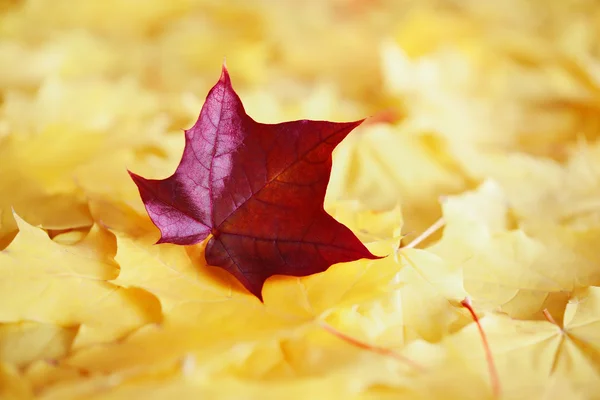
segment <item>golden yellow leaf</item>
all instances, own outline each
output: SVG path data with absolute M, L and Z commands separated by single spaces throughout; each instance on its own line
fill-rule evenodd
M 118 234 L 117 239 L 118 251 L 115 260 L 119 263 L 121 270 L 119 276 L 112 280 L 115 285 L 126 287 L 139 287 L 155 295 L 161 301 L 163 312 L 168 313 L 173 309 L 185 303 L 221 302 L 231 300 L 235 297 L 248 297 L 239 295 L 240 286 L 234 284 L 234 280 L 223 270 L 209 267 L 201 261 L 203 257 L 201 253 L 192 260 L 188 255 L 184 247 L 175 245 L 153 246 L 157 238 L 153 231 L 151 234 L 136 240 Z M 251 297 L 246 299 L 251 302 Z
M 85 204 L 85 200 L 80 192 L 76 191 L 73 184 L 66 190 L 60 187 L 60 178 L 65 175 L 73 165 L 90 154 L 85 147 L 79 149 L 80 153 L 72 159 L 69 158 L 72 149 L 64 145 L 71 143 L 72 136 L 62 131 L 60 136 L 64 146 L 57 142 L 57 147 L 49 146 L 58 130 L 47 130 L 34 138 L 14 135 L 8 137 L 1 141 L 0 152 L 3 167 L 0 173 L 0 191 L 4 194 L 0 198 L 0 248 L 4 239 L 18 228 L 11 212 L 13 208 L 34 224 L 53 229 L 64 229 L 91 225 L 91 218 Z M 69 163 L 55 165 L 47 168 L 40 168 L 36 162 L 43 165 L 54 159 L 70 159 Z M 91 136 L 87 143 L 92 145 L 97 137 Z M 32 155 L 41 157 L 36 160 Z
M 0 361 L 21 367 L 23 367 L 36 360 L 51 360 L 64 357 L 68 353 L 77 332 L 77 328 L 64 328 L 51 324 L 43 324 L 32 322 L 20 322 L 18 323 L 0 324 Z
M 570 300 L 566 311 L 564 328 L 548 321 L 522 321 L 514 320 L 502 315 L 488 315 L 482 319 L 482 325 L 487 335 L 503 388 L 504 395 L 508 398 L 514 398 L 524 391 L 531 393 L 539 392 L 536 397 L 543 398 L 544 387 L 553 379 L 566 379 L 586 398 L 597 392 L 599 385 L 600 366 L 598 357 L 600 346 L 597 336 L 591 333 L 595 331 L 599 322 L 600 290 L 596 287 L 590 287 L 580 292 Z M 478 332 L 474 326 L 469 326 L 453 337 L 448 338 L 447 345 L 459 349 L 471 349 L 463 354 L 469 364 L 481 370 L 482 377 L 486 375 L 485 357 L 480 346 L 472 346 L 475 342 L 479 343 Z M 526 380 L 513 378 L 519 376 L 527 376 Z
M 326 197 L 325 208 L 332 216 L 352 230 L 362 242 L 366 244 L 370 251 L 383 256 L 391 254 L 399 248 L 402 237 L 401 233 L 403 225 L 403 218 L 401 208 L 399 205 L 386 210 L 375 211 L 356 201 L 352 201 L 330 202 Z
M 89 239 L 92 243 L 84 243 L 71 246 L 60 245 L 50 240 L 44 232 L 29 225 L 15 215 L 20 230 L 13 242 L 4 250 L 0 252 L 0 322 L 17 322 L 28 320 L 55 324 L 66 327 L 81 328 L 73 346 L 81 346 L 99 342 L 114 340 L 149 322 L 156 321 L 160 316 L 154 299 L 139 291 L 129 290 L 107 283 L 118 275 L 118 266 L 110 260 L 111 239 L 108 234 L 97 230 Z
M 507 154 L 489 154 L 477 158 L 477 166 L 471 170 L 475 177 L 493 177 L 501 186 L 506 194 L 507 200 L 515 213 L 527 226 L 544 225 L 554 223 L 581 228 L 600 227 L 600 187 L 599 183 L 600 171 L 600 142 L 589 144 L 583 142 L 574 147 L 565 165 L 548 159 L 543 159 L 517 153 Z
M 331 180 L 328 187 L 328 200 L 333 201 L 360 198 L 366 206 L 375 209 L 389 209 L 400 203 L 403 211 L 405 234 L 423 231 L 439 217 L 438 197 L 455 193 L 461 190 L 465 184 L 462 174 L 451 165 L 446 164 L 444 153 L 436 144 L 428 142 L 426 138 L 413 136 L 410 131 L 404 131 L 398 127 L 382 125 L 372 125 L 350 135 L 334 152 L 334 164 Z
M 473 192 L 449 198 L 444 205 L 444 217 L 447 222 L 443 238 L 430 250 L 461 266 L 466 291 L 482 306 L 494 308 L 499 307 L 513 317 L 522 318 L 540 317 L 542 308 L 557 307 L 556 302 L 564 301 L 568 292 L 578 288 L 600 283 L 600 271 L 597 267 L 600 258 L 595 250 L 600 234 L 597 229 L 577 229 L 546 224 L 540 229 L 528 233 L 521 229 L 511 229 L 509 215 L 509 201 L 497 183 L 489 181 Z

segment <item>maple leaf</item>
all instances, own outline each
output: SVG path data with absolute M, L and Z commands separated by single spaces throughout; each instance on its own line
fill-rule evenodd
M 323 204 L 332 166 L 332 151 L 361 121 L 343 123 L 303 120 L 273 124 L 258 123 L 246 114 L 240 99 L 233 89 L 227 69 L 223 66 L 221 77 L 209 93 L 196 124 L 186 132 L 186 143 L 181 162 L 173 175 L 163 180 L 149 180 L 130 172 L 139 190 L 149 216 L 162 233 L 159 242 L 189 245 L 197 243 L 212 235 L 206 247 L 205 256 L 207 264 L 223 268 L 232 274 L 253 294 L 262 300 L 262 287 L 266 279 L 273 275 L 305 276 L 324 271 L 333 264 L 365 258 L 377 259 L 347 227 L 338 222 L 324 210 Z
M 144 324 L 160 319 L 159 306 L 154 299 L 138 291 L 125 289 L 107 282 L 118 274 L 118 269 L 106 254 L 111 251 L 112 243 L 110 235 L 95 228 L 91 230 L 86 239 L 73 246 L 66 246 L 54 242 L 41 230 L 31 226 L 14 214 L 20 231 L 7 249 L 0 251 L 0 320 L 4 323 L 16 323 L 22 321 L 32 321 L 68 327 L 80 326 L 74 347 L 113 340 Z M 107 324 L 106 315 L 111 315 L 112 321 Z
M 582 391 L 595 394 L 584 398 L 594 398 L 600 386 L 599 381 L 598 357 L 600 346 L 600 341 L 596 332 L 600 323 L 599 313 L 600 301 L 600 288 L 591 286 L 574 292 L 564 312 L 564 324 L 557 324 L 552 315 L 547 314 L 547 321 L 524 321 L 513 319 L 503 313 L 487 314 L 481 321 L 488 338 L 507 399 L 521 397 L 524 390 L 538 389 L 548 385 L 550 379 L 567 378 L 576 387 Z M 446 338 L 444 346 L 449 345 L 453 348 L 466 348 L 476 341 L 478 334 L 476 326 L 472 324 L 454 335 Z M 486 374 L 485 359 L 482 355 L 482 350 L 469 347 L 469 351 L 464 353 L 465 361 L 482 374 Z M 514 379 L 515 374 L 528 375 L 528 380 Z

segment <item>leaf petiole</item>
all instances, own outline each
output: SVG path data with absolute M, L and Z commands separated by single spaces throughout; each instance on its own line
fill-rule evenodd
M 501 391 L 499 376 L 494 362 L 492 353 L 484 330 L 480 323 L 480 321 L 472 306 L 471 299 L 468 297 L 461 301 L 461 305 L 468 310 L 477 326 L 479 333 L 481 337 L 486 355 L 486 358 L 488 366 L 493 394 L 495 398 L 499 398 Z
M 422 372 L 426 370 L 424 367 L 402 355 L 390 349 L 383 347 L 372 345 L 359 340 L 348 335 L 338 330 L 325 322 L 321 321 L 319 325 L 328 332 L 342 340 L 350 344 L 359 348 L 394 358 L 397 360 L 409 365 L 414 368 Z

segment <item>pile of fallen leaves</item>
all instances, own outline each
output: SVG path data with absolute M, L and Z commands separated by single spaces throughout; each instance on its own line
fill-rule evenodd
M 114 0 L 12 0 L 0 5 L 0 399 L 250 398 L 444 399 L 588 399 L 600 394 L 600 41 L 600 9 L 595 0 L 421 1 L 308 1 Z M 185 130 L 194 125 L 207 93 L 218 78 L 223 56 L 248 115 L 264 124 L 301 119 L 352 121 L 371 115 L 336 147 L 324 209 L 351 230 L 379 258 L 337 263 L 323 272 L 301 277 L 278 275 L 268 277 L 262 289 L 262 302 L 227 271 L 205 264 L 205 245 L 155 244 L 161 234 L 150 219 L 128 170 L 146 178 L 165 179 L 176 170 L 184 151 Z M 476 324 L 464 299 L 469 299 L 481 325 Z

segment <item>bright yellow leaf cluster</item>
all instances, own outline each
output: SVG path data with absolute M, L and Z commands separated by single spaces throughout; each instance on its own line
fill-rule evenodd
M 424 0 L 240 1 L 194 0 L 27 0 L 0 2 L 0 399 L 489 399 L 590 399 L 600 397 L 600 23 L 600 7 L 595 0 Z M 215 82 L 224 56 L 248 113 L 263 123 L 303 118 L 349 120 L 372 116 L 337 148 L 325 207 L 383 259 L 334 265 L 324 273 L 302 278 L 273 276 L 265 285 L 263 305 L 223 270 L 205 266 L 202 246 L 153 245 L 159 234 L 149 220 L 127 169 L 159 179 L 172 174 L 184 149 L 181 129 L 192 126 L 209 87 Z M 460 301 L 470 297 L 489 341 L 500 389 L 495 393 L 479 329 Z M 445 226 L 418 244 L 410 243 L 442 217 Z

